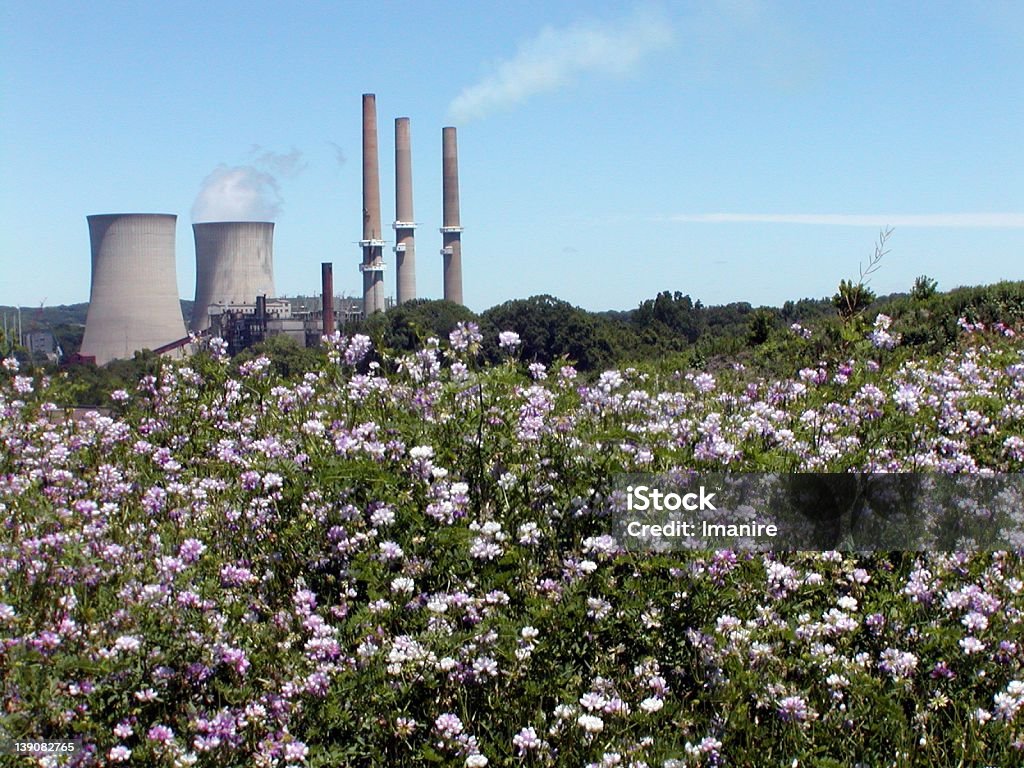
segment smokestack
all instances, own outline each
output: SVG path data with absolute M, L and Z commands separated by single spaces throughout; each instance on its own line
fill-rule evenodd
M 463 305 L 461 247 L 461 232 L 459 202 L 457 143 L 455 127 L 443 127 L 442 132 L 443 216 L 443 225 L 441 229 L 443 240 L 442 254 L 444 259 L 444 299 Z
M 384 310 L 384 288 L 383 275 L 384 267 L 382 253 L 384 242 L 381 235 L 380 194 L 378 159 L 378 139 L 375 94 L 362 94 L 363 206 L 363 237 L 359 244 L 363 250 L 363 260 L 360 266 L 363 276 L 364 302 L 364 316 L 369 316 L 375 312 Z
M 207 222 L 193 224 L 196 256 L 196 292 L 190 327 L 196 333 L 210 328 L 209 307 L 215 304 L 248 304 L 261 295 L 275 296 L 273 269 L 273 244 L 274 222 Z
M 331 262 L 324 262 L 322 265 L 322 331 L 324 336 L 329 336 L 334 333 L 335 324 L 333 300 L 333 266 Z
M 399 304 L 416 298 L 415 256 L 413 210 L 410 121 L 407 116 L 395 119 L 396 220 L 393 225 L 396 232 L 396 299 Z
M 102 365 L 114 359 L 130 359 L 137 350 L 158 348 L 187 337 L 181 311 L 175 267 L 175 240 L 176 216 L 168 214 L 113 214 L 88 216 L 92 265 L 90 300 L 81 351 L 81 355 L 95 357 L 96 363 Z
M 256 297 L 256 316 L 260 323 L 260 327 L 264 330 L 266 329 L 266 318 L 267 320 L 266 303 L 267 298 L 266 295 L 261 295 Z

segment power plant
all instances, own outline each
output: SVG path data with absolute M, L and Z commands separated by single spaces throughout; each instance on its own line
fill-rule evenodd
M 385 295 L 380 196 L 376 94 L 362 94 L 362 226 L 360 272 L 362 276 L 362 301 L 343 299 L 339 308 L 333 294 L 333 269 L 330 262 L 322 263 L 322 304 L 315 309 L 304 307 L 295 315 L 291 303 L 276 298 L 273 265 L 273 221 L 210 221 L 193 224 L 196 264 L 195 300 L 189 327 L 193 334 L 222 335 L 235 350 L 279 332 L 304 343 L 334 332 L 336 325 L 388 309 L 392 301 Z M 86 328 L 79 356 L 100 365 L 115 359 L 130 358 L 141 349 L 181 354 L 189 341 L 181 311 L 175 271 L 175 214 L 111 214 L 88 216 L 92 255 L 92 282 Z M 395 120 L 395 213 L 396 299 L 398 304 L 417 298 L 410 119 L 403 116 Z M 442 129 L 442 181 L 443 203 L 442 239 L 444 300 L 463 303 L 457 147 L 455 127 Z
M 196 279 L 195 302 L 189 327 L 192 332 L 202 332 L 210 327 L 210 308 L 215 305 L 226 306 L 252 304 L 256 296 L 274 296 L 273 255 L 273 240 L 274 224 L 270 222 L 207 222 L 193 224 L 196 258 Z
M 177 284 L 175 261 L 175 238 L 176 214 L 110 214 L 88 216 L 92 265 L 90 299 L 80 356 L 94 359 L 99 366 L 116 359 L 131 358 L 136 351 L 146 349 L 156 350 L 186 337 Z

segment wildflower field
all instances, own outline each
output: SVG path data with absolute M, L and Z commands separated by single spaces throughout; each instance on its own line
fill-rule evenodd
M 811 552 L 760 554 L 728 551 L 663 554 L 626 552 L 614 539 L 601 503 L 615 474 L 683 470 L 985 473 L 1024 471 L 1024 347 L 1016 336 L 970 326 L 946 356 L 913 358 L 880 319 L 863 352 L 770 381 L 737 367 L 669 375 L 626 368 L 586 378 L 566 363 L 543 365 L 518 359 L 516 334 L 500 335 L 505 362 L 483 365 L 478 331 L 468 324 L 408 355 L 388 355 L 363 336 L 332 337 L 317 371 L 282 379 L 265 357 L 234 366 L 216 346 L 142 380 L 137 389 L 112 392 L 112 413 L 70 420 L 53 403 L 55 385 L 7 360 L 0 384 L 0 687 L 0 728 L 11 737 L 82 740 L 73 765 L 218 766 L 887 766 L 1024 765 L 1024 571 L 1019 553 Z

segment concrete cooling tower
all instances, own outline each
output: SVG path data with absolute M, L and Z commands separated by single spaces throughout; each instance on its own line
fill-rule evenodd
M 175 265 L 175 238 L 176 216 L 168 214 L 111 214 L 88 216 L 92 266 L 90 301 L 80 354 L 94 357 L 98 366 L 115 359 L 130 359 L 136 351 L 161 347 L 186 337 L 178 292 Z
M 270 297 L 275 295 L 273 272 L 273 222 L 210 222 L 193 224 L 196 253 L 196 293 L 190 328 L 195 332 L 206 330 L 210 325 L 209 308 L 215 304 L 254 304 L 257 296 L 264 295 Z

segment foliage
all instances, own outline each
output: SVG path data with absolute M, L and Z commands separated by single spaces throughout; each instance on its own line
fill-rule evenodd
M 833 298 L 833 303 L 840 317 L 845 321 L 851 321 L 867 309 L 875 299 L 875 293 L 862 282 L 855 283 L 844 279 L 839 284 L 838 292 Z
M 608 370 L 586 383 L 558 357 L 574 337 L 540 336 L 543 346 L 528 350 L 528 324 L 498 343 L 467 323 L 442 340 L 403 353 L 375 350 L 366 336 L 333 337 L 311 366 L 282 367 L 265 354 L 228 362 L 216 346 L 180 364 L 142 356 L 132 364 L 147 371 L 133 386 L 108 393 L 112 414 L 67 421 L 52 406 L 55 382 L 6 362 L 0 381 L 0 501 L 8 522 L 0 531 L 0 629 L 4 642 L 0 728 L 14 736 L 83 739 L 82 765 L 224 766 L 679 765 L 1019 765 L 1024 737 L 1024 566 L 1019 553 L 858 553 L 629 552 L 612 539 L 605 504 L 614 474 L 746 471 L 1022 472 L 1024 465 L 1024 413 L 1016 404 L 1024 384 L 1024 352 L 1017 337 L 964 321 L 954 347 L 933 357 L 901 352 L 895 323 L 881 315 L 849 358 L 818 363 L 780 378 L 762 378 L 739 366 L 712 371 Z M 565 304 L 541 297 L 506 310 L 542 331 L 555 318 L 577 323 L 586 345 L 603 331 Z M 819 329 L 775 329 L 758 351 L 792 338 L 794 356 L 817 350 Z M 271 348 L 289 361 L 294 349 Z
M 917 301 L 923 301 L 932 297 L 937 292 L 937 281 L 928 277 L 927 275 L 921 275 L 916 278 L 911 291 L 911 298 Z
M 875 294 L 867 287 L 871 276 L 880 266 L 882 260 L 889 252 L 886 248 L 887 241 L 891 237 L 893 230 L 889 228 L 880 232 L 874 251 L 869 260 L 867 266 L 859 265 L 859 278 L 856 282 L 844 279 L 840 282 L 838 292 L 833 298 L 833 303 L 841 319 L 845 322 L 850 322 L 859 317 L 872 303 L 875 299 Z
M 937 353 L 952 346 L 961 334 L 961 321 L 997 329 L 1018 327 L 1024 319 L 1024 282 L 1002 282 L 990 286 L 964 287 L 943 293 L 935 293 L 925 298 L 912 298 L 892 301 L 885 310 L 893 316 L 906 345 L 918 347 L 929 353 Z
M 237 355 L 233 361 L 235 369 L 240 369 L 251 361 L 262 357 L 270 360 L 276 373 L 283 378 L 295 377 L 314 370 L 319 367 L 322 356 L 317 350 L 304 347 L 287 335 L 272 336 Z
M 417 299 L 399 305 L 382 314 L 378 314 L 348 330 L 352 333 L 365 333 L 372 337 L 379 348 L 397 351 L 411 351 L 420 347 L 430 338 L 445 338 L 461 322 L 470 322 L 477 319 L 475 314 L 468 308 L 450 301 Z
M 758 346 L 766 342 L 775 328 L 777 323 L 777 313 L 767 309 L 763 308 L 751 313 L 749 320 L 749 329 L 747 337 L 747 341 L 750 346 Z
M 673 293 L 665 291 L 658 294 L 655 299 L 642 302 L 632 318 L 633 322 L 642 328 L 659 328 L 681 336 L 690 344 L 697 340 L 706 326 L 706 321 L 701 311 L 702 306 L 699 301 L 695 304 L 689 295 L 684 295 L 677 291 Z
M 609 329 L 609 323 L 583 310 L 550 296 L 537 296 L 524 300 L 510 301 L 487 310 L 480 316 L 481 326 L 489 339 L 495 339 L 499 330 L 506 330 L 518 333 L 523 343 L 521 355 L 526 359 L 548 365 L 565 356 L 584 370 L 599 370 L 614 363 L 616 352 L 613 336 Z M 495 347 L 490 349 L 492 357 L 496 355 Z

